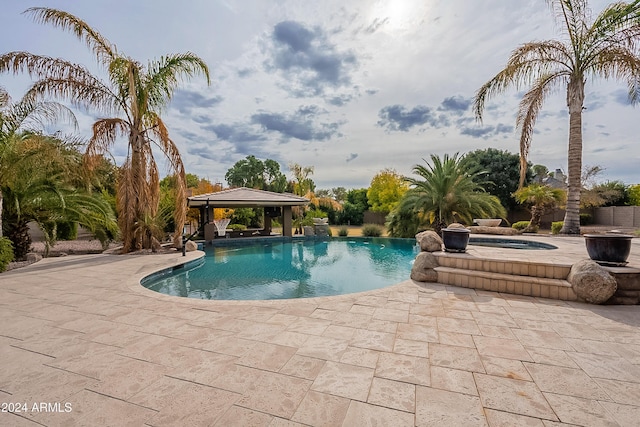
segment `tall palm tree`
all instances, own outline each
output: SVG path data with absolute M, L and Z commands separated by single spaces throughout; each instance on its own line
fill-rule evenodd
M 518 203 L 525 203 L 531 205 L 531 219 L 528 226 L 522 232 L 536 232 L 539 228 L 542 216 L 550 210 L 563 203 L 566 198 L 566 194 L 563 190 L 545 185 L 535 183 L 517 190 L 514 195 Z
M 455 222 L 471 223 L 474 217 L 505 217 L 506 213 L 498 198 L 484 191 L 479 182 L 479 172 L 471 171 L 467 169 L 462 157 L 457 154 L 450 156 L 445 154 L 442 159 L 435 155 L 431 155 L 431 164 L 414 166 L 413 172 L 422 179 L 407 178 L 411 188 L 407 191 L 394 212 L 396 218 L 407 218 L 407 212 L 412 212 L 414 221 L 422 221 L 431 225 L 438 233 L 449 224 Z M 397 229 L 414 229 L 405 225 L 396 224 Z
M 568 198 L 562 234 L 580 234 L 579 216 L 582 158 L 582 111 L 584 107 L 586 78 L 612 78 L 629 84 L 631 99 L 635 101 L 639 94 L 640 84 L 640 59 L 637 48 L 638 38 L 640 34 L 640 0 L 636 0 L 629 3 L 617 2 L 607 6 L 594 20 L 586 0 L 546 0 L 555 12 L 560 25 L 567 36 L 566 41 L 550 40 L 525 43 L 513 51 L 505 68 L 480 88 L 475 96 L 474 107 L 477 119 L 481 120 L 486 99 L 513 86 L 531 85 L 520 102 L 516 122 L 521 131 L 520 144 L 521 166 L 520 189 L 523 185 L 534 125 L 546 97 L 555 91 L 565 87 L 569 119 L 568 170 Z
M 128 138 L 128 155 L 120 170 L 117 183 L 117 197 L 118 222 L 123 242 L 123 251 L 128 252 L 149 246 L 146 225 L 149 217 L 157 215 L 159 199 L 159 174 L 152 147 L 157 146 L 167 158 L 172 173 L 177 176 L 178 186 L 174 211 L 176 230 L 181 230 L 186 215 L 184 166 L 178 149 L 169 136 L 168 130 L 160 115 L 160 110 L 168 104 L 180 78 L 188 78 L 200 73 L 210 82 L 208 67 L 201 58 L 191 53 L 168 55 L 152 61 L 146 66 L 119 52 L 108 40 L 82 20 L 67 12 L 48 8 L 30 8 L 24 12 L 33 17 L 35 21 L 52 25 L 69 31 L 88 45 L 95 55 L 98 63 L 108 72 L 108 82 L 104 82 L 89 72 L 85 67 L 62 60 L 23 52 L 11 52 L 0 56 L 0 72 L 25 72 L 38 79 L 30 91 L 31 96 L 50 96 L 59 97 L 90 109 L 94 108 L 112 117 L 98 119 L 93 125 L 93 132 L 85 154 L 89 166 L 99 155 L 108 151 L 120 137 Z M 180 241 L 175 233 L 176 244 Z

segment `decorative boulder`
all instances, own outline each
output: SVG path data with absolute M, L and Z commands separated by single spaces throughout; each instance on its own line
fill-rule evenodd
M 42 259 L 42 255 L 41 255 L 37 253 L 27 253 L 25 257 L 26 261 L 30 263 L 34 263 L 39 261 Z
M 595 262 L 590 260 L 582 260 L 573 265 L 567 280 L 571 285 L 578 298 L 589 303 L 598 304 L 602 304 L 611 298 L 617 290 L 617 283 L 614 277 L 606 270 Z
M 452 228 L 468 228 L 458 222 L 452 222 L 447 228 L 451 229 Z
M 436 257 L 431 252 L 420 252 L 417 256 L 414 262 L 410 276 L 412 280 L 423 282 L 437 282 L 438 278 L 438 273 L 433 269 L 439 265 Z
M 442 250 L 442 246 L 443 242 L 440 236 L 434 231 L 429 230 L 417 234 L 416 239 L 422 251 L 431 252 L 437 252 Z
M 186 242 L 185 247 L 186 252 L 196 251 L 198 248 L 198 246 L 196 242 L 190 240 Z

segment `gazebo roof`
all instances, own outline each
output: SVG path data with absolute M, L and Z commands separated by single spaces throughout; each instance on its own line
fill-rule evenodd
M 207 206 L 216 207 L 255 207 L 296 206 L 306 205 L 311 202 L 308 199 L 288 193 L 278 193 L 242 187 L 231 189 L 213 193 L 204 194 L 188 197 L 188 207 L 195 207 Z

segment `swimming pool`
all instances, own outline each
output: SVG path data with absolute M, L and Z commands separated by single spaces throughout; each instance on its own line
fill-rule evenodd
M 302 298 L 347 294 L 382 288 L 409 279 L 412 264 L 419 250 L 414 239 L 368 238 L 333 238 L 329 240 L 309 239 L 246 241 L 229 242 L 223 246 L 206 246 L 204 260 L 176 269 L 167 270 L 143 279 L 142 285 L 152 290 L 165 294 L 193 298 L 223 300 L 260 300 Z

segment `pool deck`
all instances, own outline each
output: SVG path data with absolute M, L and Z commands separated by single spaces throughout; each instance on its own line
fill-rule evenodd
M 143 256 L 87 255 L 45 259 L 29 266 L 0 275 L 0 404 L 26 403 L 26 411 L 16 414 L 0 412 L 0 426 L 182 425 L 257 426 L 341 425 L 426 426 L 636 426 L 640 417 L 640 306 L 603 306 L 407 281 L 379 290 L 344 296 L 278 301 L 206 301 L 164 296 L 140 287 L 139 280 L 150 273 L 186 261 L 178 254 Z M 556 238 L 562 251 L 518 251 L 517 257 L 563 261 L 587 258 L 581 238 Z M 629 263 L 640 267 L 640 245 L 635 238 Z M 198 258 L 200 252 L 187 253 L 186 260 Z

